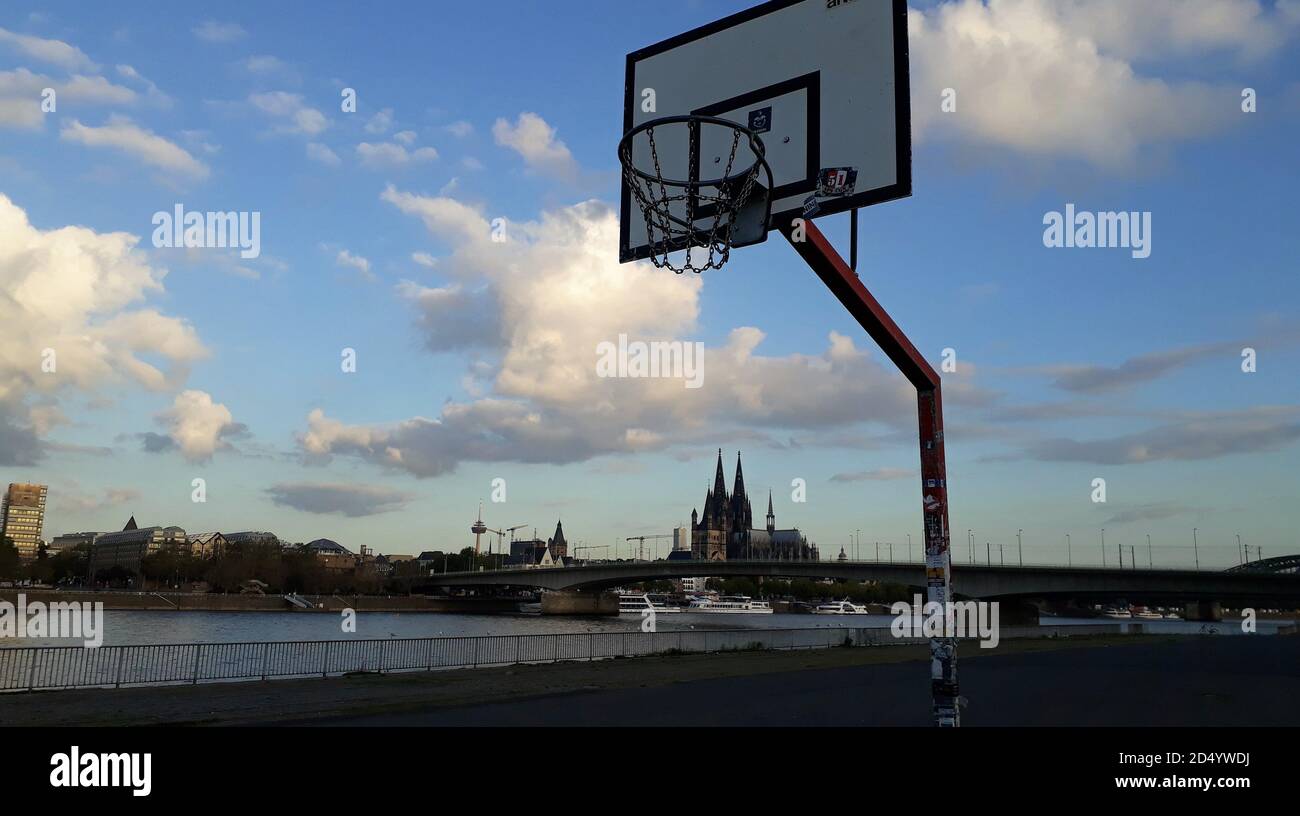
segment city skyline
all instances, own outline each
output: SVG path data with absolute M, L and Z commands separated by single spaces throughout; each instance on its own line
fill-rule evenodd
M 405 4 L 361 27 L 343 5 L 320 4 L 309 40 L 290 9 L 229 4 L 222 19 L 159 20 L 144 10 L 55 3 L 0 14 L 0 324 L 10 327 L 0 351 L 0 482 L 49 484 L 44 536 L 120 528 L 125 517 L 192 530 L 267 530 L 297 542 L 320 537 L 402 553 L 466 542 L 479 500 L 495 528 L 569 520 L 571 537 L 597 545 L 690 524 L 717 448 L 746 450 L 746 482 L 832 559 L 860 529 L 862 543 L 920 541 L 914 403 L 908 386 L 780 239 L 739 253 L 726 270 L 696 278 L 616 263 L 617 158 L 624 53 L 749 4 L 729 0 L 707 10 L 685 0 L 645 8 L 544 10 L 520 3 L 489 24 L 470 8 L 447 7 L 434 25 Z M 1027 562 L 1062 562 L 1099 563 L 1124 546 L 1190 567 L 1195 527 L 1203 567 L 1238 563 L 1236 535 L 1268 556 L 1297 551 L 1293 464 L 1300 424 L 1298 247 L 1289 205 L 1298 161 L 1290 138 L 1300 114 L 1300 18 L 1289 4 L 1231 4 L 1226 25 L 1191 15 L 1174 35 L 1164 3 L 1137 9 L 1124 37 L 1097 20 L 1044 3 L 925 2 L 911 6 L 915 195 L 862 212 L 860 274 L 944 377 L 953 562 L 966 563 L 968 528 L 978 551 L 1023 540 Z M 703 343 L 701 388 L 672 378 L 600 377 L 598 347 L 622 337 Z M 154 246 L 155 215 L 184 211 L 260 213 L 258 253 Z M 1147 213 L 1149 253 L 1046 246 L 1045 218 L 1072 211 Z M 552 57 L 539 73 L 527 48 L 480 59 L 490 42 L 542 39 Z M 1003 36 L 981 56 L 955 46 L 987 30 Z M 848 218 L 832 217 L 820 227 L 846 248 Z M 1052 43 L 1069 40 L 1092 52 L 1056 57 Z M 58 90 L 57 110 L 40 111 L 43 88 Z M 1243 88 L 1258 94 L 1258 111 L 1243 111 Z M 492 502 L 495 479 L 505 479 L 506 502 Z M 347 88 L 356 90 L 356 112 L 341 110 Z

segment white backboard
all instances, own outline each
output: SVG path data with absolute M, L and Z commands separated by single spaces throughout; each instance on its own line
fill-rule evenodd
M 627 55 L 623 131 L 665 116 L 689 114 L 716 116 L 759 130 L 774 182 L 771 228 L 800 215 L 817 217 L 911 195 L 911 153 L 906 0 L 773 0 Z M 721 175 L 731 148 L 730 132 L 722 128 L 702 135 L 699 158 L 690 156 L 689 139 L 680 135 L 656 140 L 656 148 L 665 176 L 698 179 Z M 621 263 L 649 256 L 646 225 L 624 181 L 621 199 Z M 648 148 L 632 143 L 638 167 L 646 167 Z M 735 159 L 737 169 L 753 155 L 742 148 Z

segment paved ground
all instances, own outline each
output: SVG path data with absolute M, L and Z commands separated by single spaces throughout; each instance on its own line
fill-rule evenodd
M 145 688 L 0 694 L 0 723 L 11 725 L 315 724 L 387 725 L 929 725 L 928 675 L 924 647 L 886 647 L 683 656 L 377 676 Z M 971 701 L 963 717 L 968 725 L 1300 725 L 1300 711 L 1293 702 L 1300 687 L 1300 637 L 1131 637 L 1006 641 L 991 655 L 966 647 L 960 661 L 963 694 Z
M 965 725 L 1028 726 L 1157 726 L 1300 725 L 1300 710 L 1294 703 L 1300 688 L 1300 637 L 1221 637 L 1154 643 L 1000 654 L 961 661 L 962 693 L 970 702 L 963 715 Z M 665 686 L 614 689 L 557 695 L 535 700 L 317 720 L 316 724 L 447 726 L 481 725 L 768 726 L 928 726 L 928 686 L 918 678 L 924 665 L 910 662 L 839 667 L 699 680 Z

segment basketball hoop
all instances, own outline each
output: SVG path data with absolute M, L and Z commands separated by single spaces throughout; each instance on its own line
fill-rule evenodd
M 645 220 L 650 258 L 656 267 L 673 269 L 677 274 L 721 268 L 728 260 L 732 248 L 762 242 L 766 237 L 771 211 L 772 172 L 765 157 L 764 143 L 753 130 L 729 120 L 710 116 L 682 115 L 650 120 L 631 130 L 620 140 L 618 151 L 625 182 Z M 673 130 L 686 129 L 688 163 L 685 179 L 668 177 L 663 169 L 655 136 L 656 130 Z M 703 143 L 712 146 L 712 162 L 724 167 L 721 176 L 701 180 L 701 163 L 710 161 L 700 153 Z M 732 171 L 743 143 L 754 159 L 741 169 Z M 694 246 L 707 249 L 707 257 L 702 265 L 697 265 L 691 253 Z M 686 250 L 683 264 L 670 260 L 670 253 Z M 638 167 L 634 155 L 648 157 L 651 166 Z M 761 169 L 767 175 L 766 187 L 757 181 Z M 709 138 L 701 138 L 705 130 L 711 129 Z

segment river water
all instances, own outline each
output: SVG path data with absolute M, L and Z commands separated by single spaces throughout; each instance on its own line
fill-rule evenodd
M 211 643 L 449 637 L 456 636 L 640 631 L 642 620 L 637 614 L 614 617 L 558 617 L 523 614 L 390 613 L 360 612 L 355 617 L 355 632 L 344 632 L 340 614 L 300 612 L 189 612 L 105 610 L 103 646 L 174 643 Z M 656 622 L 658 631 L 758 628 L 836 628 L 855 627 L 888 628 L 894 620 L 892 615 L 829 616 L 802 614 L 735 615 L 689 613 L 659 614 Z M 1140 621 L 1043 617 L 1041 625 L 1140 624 L 1145 633 L 1242 634 L 1240 622 L 1234 619 L 1211 624 L 1174 620 Z M 74 645 L 73 640 L 41 638 L 0 638 L 0 648 Z M 1260 634 L 1271 634 L 1291 621 L 1259 620 L 1256 626 Z

